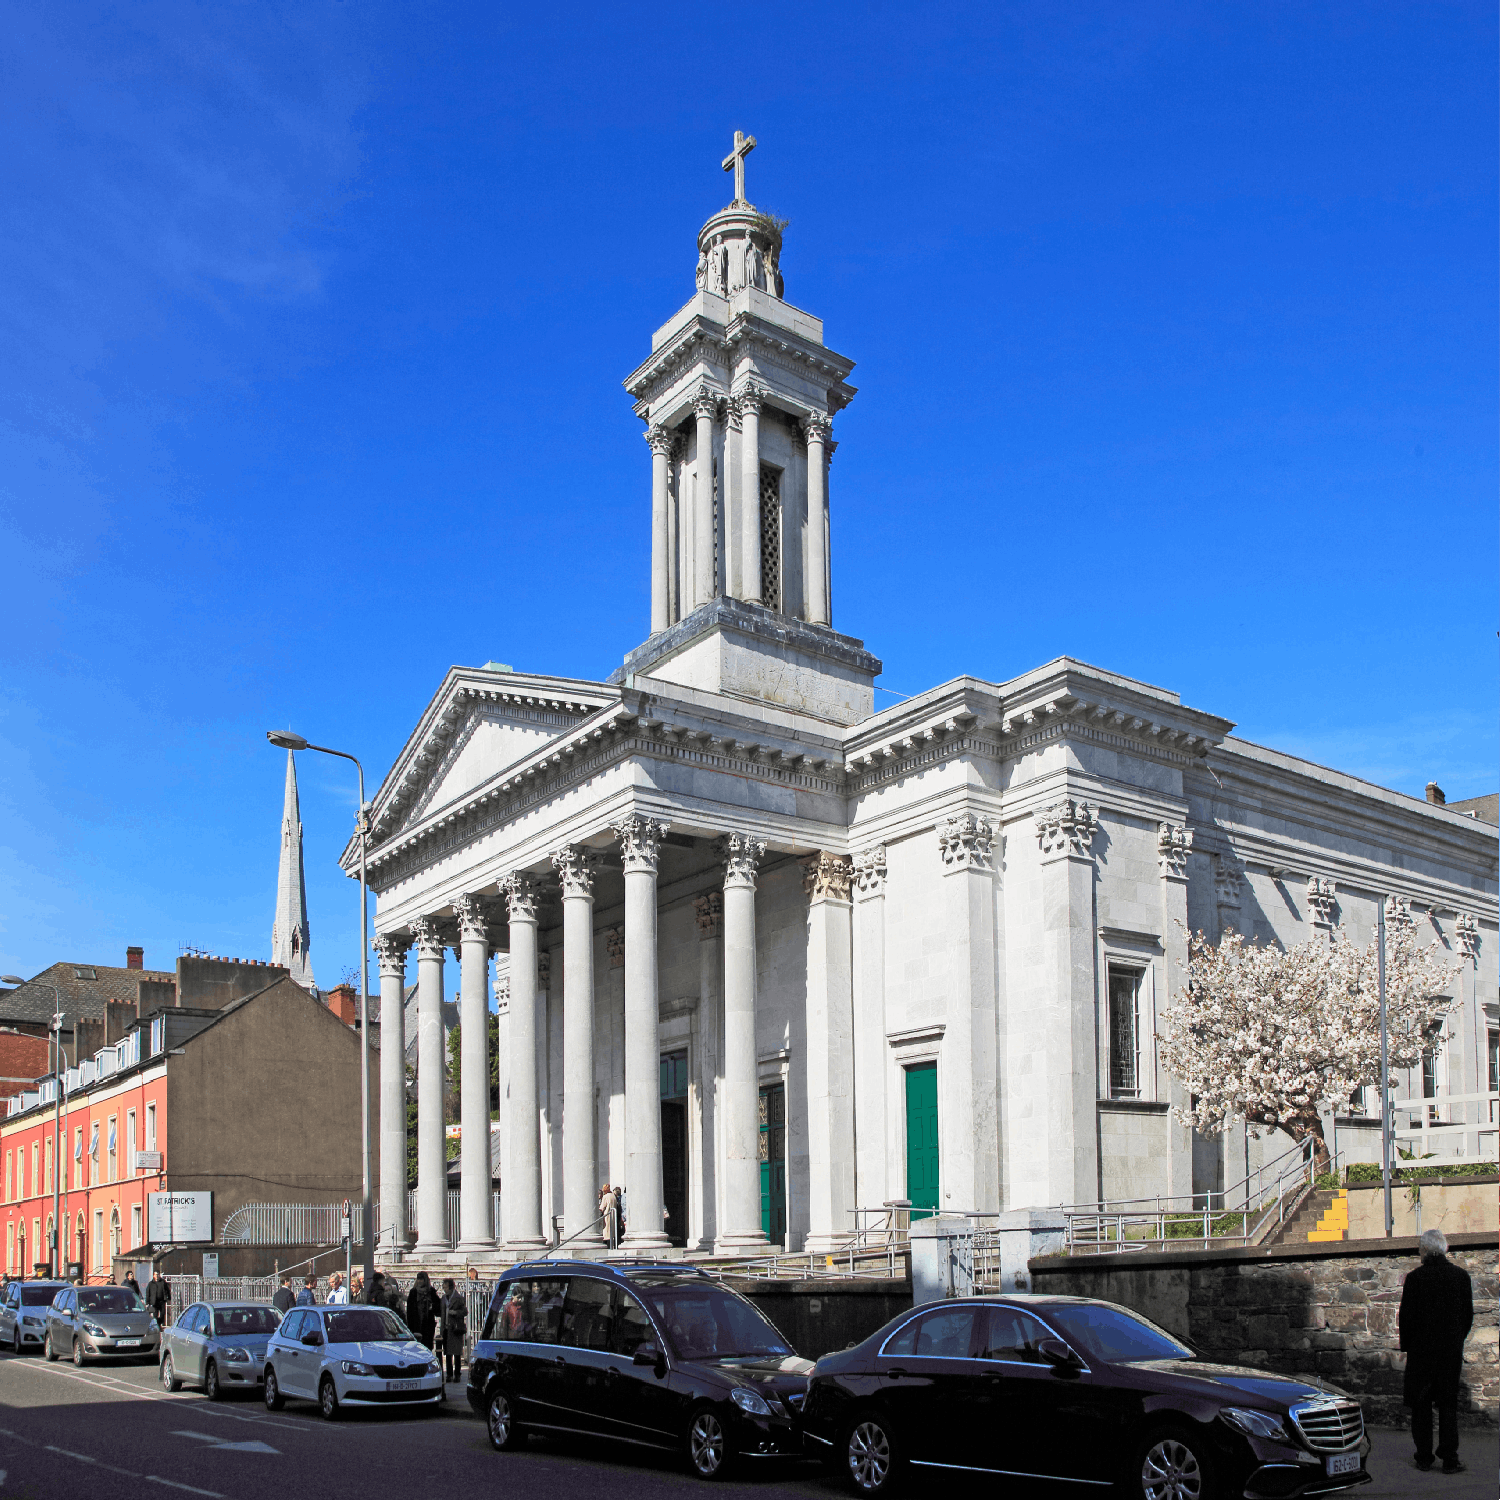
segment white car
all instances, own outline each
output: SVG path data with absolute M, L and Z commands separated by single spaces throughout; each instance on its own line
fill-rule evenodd
M 324 1419 L 335 1420 L 344 1408 L 420 1405 L 435 1407 L 444 1400 L 443 1366 L 428 1347 L 418 1341 L 395 1313 L 384 1307 L 356 1305 L 291 1308 L 267 1344 L 263 1380 L 264 1401 L 269 1410 L 280 1410 L 287 1399 L 316 1400 Z

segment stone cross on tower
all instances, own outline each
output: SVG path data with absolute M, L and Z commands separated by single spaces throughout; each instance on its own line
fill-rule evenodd
M 734 203 L 745 202 L 744 176 L 746 155 L 757 145 L 754 137 L 747 137 L 742 131 L 736 130 L 734 137 L 734 147 L 730 154 L 723 159 L 722 167 L 725 172 L 733 170 L 735 178 L 734 187 Z

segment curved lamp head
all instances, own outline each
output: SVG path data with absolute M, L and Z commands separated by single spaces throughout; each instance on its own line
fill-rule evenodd
M 19 985 L 26 983 L 24 979 L 19 976 L 13 975 L 0 975 L 0 983 Z
M 288 731 L 267 731 L 267 740 L 274 746 L 294 751 L 308 749 L 308 741 L 303 737 Z

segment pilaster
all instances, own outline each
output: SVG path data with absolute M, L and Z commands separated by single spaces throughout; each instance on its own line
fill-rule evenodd
M 1187 902 L 1188 866 L 1193 844 L 1193 831 L 1184 825 L 1162 822 L 1158 826 L 1157 841 L 1161 904 L 1161 937 L 1164 953 L 1165 995 L 1159 1003 L 1159 1011 L 1176 1005 L 1188 982 L 1189 951 Z M 1190 1195 L 1195 1189 L 1193 1166 L 1193 1130 L 1181 1124 L 1175 1112 L 1168 1116 L 1167 1192 L 1172 1196 Z M 1152 1060 L 1150 1065 L 1158 1068 L 1155 1094 L 1185 1112 L 1190 1102 L 1181 1083 L 1168 1075 Z M 1140 1034 L 1146 1034 L 1147 1028 L 1138 1022 Z
M 875 845 L 856 852 L 853 858 L 852 891 L 854 902 L 852 996 L 854 1028 L 853 1056 L 855 1123 L 856 1199 L 858 1207 L 873 1208 L 900 1194 L 896 1167 L 888 1161 L 886 1141 L 886 1099 L 888 1056 L 885 985 L 885 898 L 887 871 L 885 846 Z

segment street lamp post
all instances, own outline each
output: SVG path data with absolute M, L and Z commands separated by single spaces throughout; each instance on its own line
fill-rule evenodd
M 1384 1225 L 1384 1236 L 1389 1239 L 1393 1234 L 1393 1216 L 1391 1174 L 1391 1144 L 1392 1126 L 1389 1096 L 1389 1056 L 1385 952 L 1386 942 L 1385 897 L 1377 899 L 1377 969 L 1380 1059 L 1381 1149 Z
M 357 768 L 359 806 L 356 829 L 359 840 L 359 863 L 361 931 L 360 938 L 361 1118 L 363 1230 L 363 1271 L 366 1288 L 372 1284 L 374 1272 L 374 1215 L 371 1174 L 369 1085 L 368 962 L 368 904 L 366 862 L 368 827 L 368 806 L 366 802 L 362 765 L 358 758 L 346 752 L 311 744 L 303 737 L 287 731 L 267 731 L 267 739 L 274 746 L 292 751 L 311 750 L 350 760 Z
M 49 1251 L 52 1273 L 61 1279 L 62 1266 L 61 1253 L 60 1183 L 61 1179 L 60 1120 L 63 1086 L 60 1044 L 62 1023 L 65 1018 L 60 1005 L 60 992 L 56 986 L 47 981 L 35 981 L 51 989 L 54 995 L 54 1013 L 49 1030 L 52 1047 L 52 1070 L 57 1089 L 54 1102 L 53 1183 L 54 1211 L 52 1219 L 53 1229 Z M 0 982 L 20 985 L 27 981 L 13 975 L 0 975 Z

